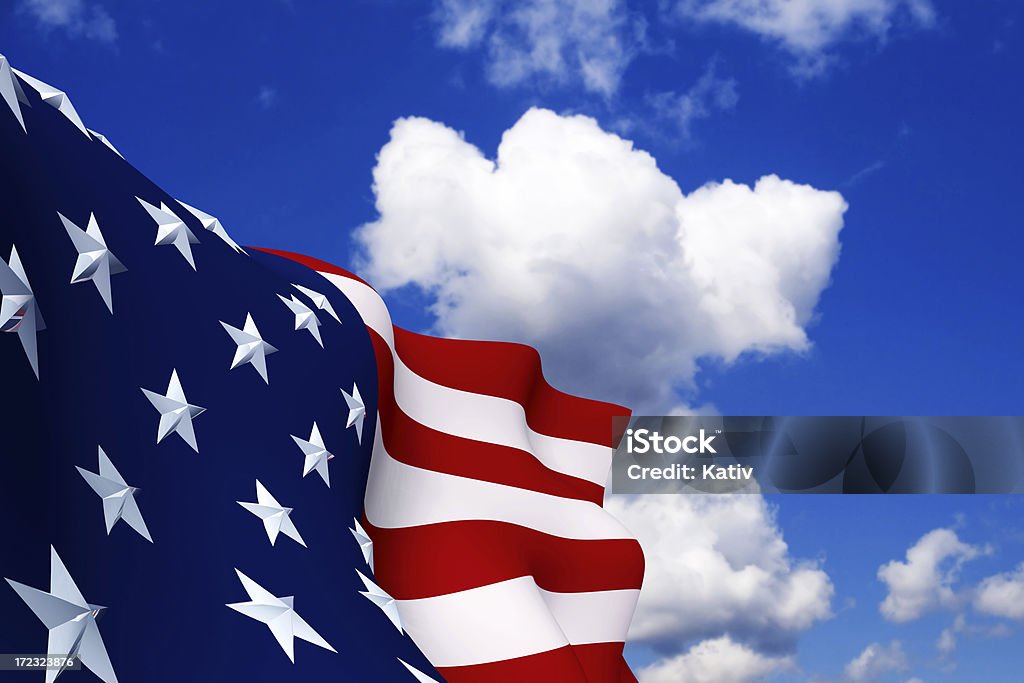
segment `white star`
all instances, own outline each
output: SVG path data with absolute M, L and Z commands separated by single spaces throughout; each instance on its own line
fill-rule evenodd
M 11 110 L 24 131 L 28 133 L 20 107 L 20 103 L 29 104 L 18 80 L 14 75 L 8 61 L 4 55 L 0 54 L 0 96 Z
M 264 381 L 269 384 L 266 362 L 266 356 L 277 352 L 276 348 L 263 340 L 251 314 L 248 313 L 242 330 L 221 321 L 222 325 L 237 346 L 230 368 L 234 369 L 246 363 L 252 364 Z
M 367 590 L 359 593 L 379 607 L 400 632 L 405 633 L 402 624 L 396 601 L 375 583 L 356 569 L 357 574 L 362 581 Z
M 193 425 L 193 419 L 205 412 L 205 408 L 189 404 L 184 393 L 175 368 L 171 376 L 166 394 L 162 395 L 146 389 L 142 387 L 143 392 L 160 415 L 157 438 L 158 444 L 168 435 L 176 432 L 194 451 L 199 452 Z
M 334 458 L 333 454 L 326 450 L 325 445 L 315 420 L 308 441 L 293 435 L 291 437 L 304 453 L 305 457 L 303 472 L 303 478 L 315 469 L 329 488 L 330 485 L 328 462 Z
M 163 201 L 159 208 L 137 197 L 136 198 L 157 224 L 158 230 L 155 245 L 159 246 L 174 245 L 194 270 L 196 268 L 190 245 L 199 243 L 198 239 L 187 226 Z
M 236 568 L 236 573 L 251 601 L 246 602 L 227 604 L 228 607 L 248 617 L 266 624 L 290 660 L 294 663 L 294 639 L 298 638 L 333 652 L 338 652 L 296 613 L 294 607 L 294 596 L 279 598 L 263 588 Z
M 355 425 L 357 436 L 357 440 L 361 445 L 362 428 L 366 412 L 365 407 L 355 382 L 353 385 L 353 391 L 351 395 L 342 389 L 343 394 L 349 411 L 346 425 L 346 429 Z
M 0 292 L 3 296 L 0 300 L 0 331 L 17 333 L 30 364 L 37 378 L 39 377 L 38 356 L 36 335 L 46 327 L 38 308 L 34 294 L 16 248 L 12 246 L 9 264 L 0 259 Z
M 229 235 L 219 220 L 215 217 L 185 203 L 180 200 L 177 200 L 179 204 L 195 216 L 206 230 L 213 233 L 238 253 L 246 253 Z
M 128 485 L 100 446 L 98 450 L 99 464 L 99 474 L 77 467 L 78 471 L 93 490 L 102 499 L 105 523 L 108 536 L 117 521 L 122 520 L 149 542 L 153 542 L 134 496 L 138 488 Z
M 373 546 L 372 541 L 357 519 L 354 518 L 354 528 L 350 528 L 349 530 L 359 545 L 365 560 L 372 572 L 373 568 Z
M 112 296 L 110 280 L 111 275 L 123 273 L 127 270 L 108 248 L 94 215 L 90 214 L 87 227 L 84 231 L 74 223 L 61 214 L 57 213 L 79 254 L 71 278 L 72 284 L 91 280 L 95 286 L 108 309 L 112 314 Z
M 332 304 L 326 296 L 315 291 L 297 284 L 293 284 L 293 286 L 308 297 L 318 309 L 322 310 L 329 314 L 337 321 L 341 323 L 340 318 L 333 308 Z
M 316 315 L 313 311 L 294 295 L 289 299 L 281 295 L 277 295 L 280 299 L 292 312 L 295 316 L 295 331 L 307 329 L 321 347 L 323 347 L 323 342 L 319 330 L 320 322 Z
M 26 74 L 14 68 L 13 72 L 38 93 L 42 101 L 56 109 L 78 128 L 83 134 L 89 137 L 88 131 L 68 97 L 64 92 Z
M 438 683 L 435 679 L 423 673 L 400 658 L 397 658 L 400 663 L 408 670 L 419 683 Z
M 95 139 L 99 141 L 110 150 L 117 154 L 120 158 L 124 159 L 123 155 L 116 149 L 106 136 L 91 129 L 87 129 L 90 135 Z
M 90 604 L 85 600 L 55 549 L 51 546 L 50 592 L 46 592 L 6 578 L 6 580 L 49 631 L 46 652 L 50 655 L 73 656 L 105 683 L 118 683 L 96 622 L 96 617 L 105 607 Z M 58 669 L 47 669 L 44 683 L 53 683 L 62 670 Z
M 266 531 L 272 546 L 275 545 L 278 534 L 282 533 L 306 548 L 305 543 L 290 517 L 293 508 L 287 507 L 282 507 L 257 478 L 256 483 L 257 503 L 252 503 L 236 501 L 241 506 L 263 520 Z

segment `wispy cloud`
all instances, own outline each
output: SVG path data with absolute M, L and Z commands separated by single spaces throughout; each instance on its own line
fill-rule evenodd
M 821 75 L 834 60 L 833 47 L 842 41 L 870 39 L 880 42 L 886 41 L 895 26 L 927 30 L 937 25 L 937 15 L 931 0 L 806 0 L 799 2 L 788 0 L 677 0 L 676 15 L 690 21 L 730 25 L 746 30 L 782 47 L 795 58 L 791 71 L 800 78 Z
M 890 672 L 903 672 L 909 668 L 908 659 L 901 643 L 895 640 L 886 645 L 878 643 L 871 643 L 855 658 L 844 667 L 843 674 L 843 680 L 852 683 L 864 683 L 875 680 Z
M 1009 637 L 1012 633 L 1011 629 L 1005 623 L 987 624 L 976 624 L 968 623 L 965 615 L 961 613 L 956 616 L 950 626 L 942 630 L 936 642 L 936 647 L 940 656 L 940 668 L 945 671 L 953 671 L 956 667 L 956 663 L 953 659 L 960 636 L 975 638 L 1002 638 Z
M 255 98 L 256 103 L 263 109 L 268 109 L 274 106 L 278 101 L 279 97 L 276 89 L 268 85 L 262 85 L 259 90 Z
M 482 47 L 487 53 L 486 71 L 488 79 L 496 86 L 505 87 L 531 82 L 581 85 L 586 91 L 609 97 L 617 92 L 626 69 L 644 45 L 645 24 L 629 12 L 624 0 L 606 0 L 602 2 L 583 0 L 523 0 L 516 2 L 501 0 L 439 0 L 435 13 L 439 30 L 438 41 L 441 46 L 464 50 Z
M 692 126 L 696 121 L 708 118 L 716 111 L 728 111 L 735 107 L 739 98 L 736 80 L 732 78 L 723 78 L 718 75 L 716 62 L 712 61 L 707 66 L 699 79 L 685 92 L 664 92 L 652 95 L 648 99 L 658 117 L 674 123 L 680 137 L 684 140 L 690 140 L 692 132 Z
M 96 4 L 88 4 L 83 0 L 23 0 L 19 8 L 35 18 L 41 28 L 48 31 L 59 30 L 73 37 L 81 37 L 112 45 L 118 38 L 116 22 L 103 6 Z
M 751 32 L 792 55 L 791 72 L 800 79 L 822 75 L 837 58 L 837 47 L 842 43 L 872 41 L 881 45 L 895 32 L 933 29 L 939 22 L 932 0 L 692 0 L 663 0 L 662 5 L 670 10 L 644 14 L 644 3 L 630 0 L 435 0 L 434 16 L 439 46 L 466 51 L 479 50 L 485 55 L 485 71 L 492 84 L 502 87 L 533 83 L 578 84 L 586 91 L 610 98 L 617 93 L 629 66 L 638 56 L 661 51 L 652 47 L 650 35 L 677 30 L 684 24 L 720 24 Z
M 868 177 L 880 171 L 885 167 L 886 162 L 882 160 L 876 160 L 851 175 L 842 185 L 848 187 L 856 186 Z

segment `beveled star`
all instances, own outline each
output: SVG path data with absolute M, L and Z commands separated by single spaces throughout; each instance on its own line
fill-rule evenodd
M 264 523 L 265 529 L 272 546 L 276 544 L 276 539 L 281 532 L 304 547 L 307 546 L 290 517 L 293 508 L 281 506 L 260 481 L 256 479 L 257 503 L 237 501 L 239 505 L 261 519 Z
M 263 340 L 250 313 L 248 313 L 242 330 L 221 321 L 221 324 L 230 336 L 237 347 L 230 368 L 234 369 L 246 363 L 252 364 L 265 383 L 269 384 L 266 360 L 266 356 L 277 352 L 277 348 Z
M 246 602 L 226 604 L 226 606 L 246 616 L 266 624 L 289 659 L 294 663 L 294 639 L 298 638 L 332 652 L 338 652 L 304 620 L 297 613 L 294 608 L 294 597 L 290 596 L 282 598 L 276 597 L 236 568 L 236 573 L 250 599 Z
M 396 658 L 409 672 L 414 677 L 418 683 L 437 683 L 437 680 L 423 673 L 400 658 Z
M 25 133 L 28 133 L 21 109 L 21 104 L 28 106 L 28 101 L 17 78 L 16 78 L 8 60 L 4 55 L 0 54 L 0 98 L 5 102 L 12 112 Z
M 114 153 L 121 158 L 124 159 L 123 155 L 116 148 L 105 135 L 91 129 L 87 129 L 90 135 L 96 140 L 97 140 Z
M 166 393 L 162 395 L 144 388 L 141 389 L 155 409 L 160 413 L 160 421 L 158 426 L 157 443 L 161 442 L 165 437 L 172 433 L 177 433 L 194 451 L 199 452 L 193 425 L 193 420 L 204 412 L 205 408 L 193 405 L 187 401 L 175 368 L 172 373 Z
M 355 571 L 362 581 L 367 590 L 359 592 L 383 611 L 383 612 L 398 630 L 404 634 L 404 630 L 396 601 L 388 594 L 370 579 L 357 570 Z
M 173 245 L 187 261 L 194 271 L 196 268 L 194 260 L 190 245 L 199 243 L 198 239 L 187 226 L 170 208 L 166 203 L 162 202 L 159 208 L 137 197 L 136 198 L 157 225 L 156 246 Z
M 297 284 L 291 285 L 307 296 L 317 308 L 324 311 L 334 318 L 337 322 L 341 323 L 340 319 L 333 307 L 329 299 L 324 295 L 316 291 Z
M 316 315 L 313 311 L 293 294 L 290 299 L 278 294 L 279 299 L 290 309 L 295 316 L 295 331 L 307 329 L 320 346 L 324 346 L 319 330 L 320 322 Z
M 348 414 L 346 428 L 355 426 L 357 436 L 357 440 L 361 445 L 362 429 L 366 413 L 366 409 L 356 384 L 354 382 L 352 394 L 347 393 L 342 388 L 342 392 L 348 408 Z
M 204 229 L 214 234 L 223 241 L 235 251 L 242 254 L 247 253 L 231 237 L 221 223 L 219 219 L 199 209 L 185 203 L 180 200 L 177 200 L 179 204 L 195 216 L 200 222 Z
M 113 313 L 110 276 L 126 272 L 126 268 L 108 248 L 94 214 L 90 214 L 86 230 L 82 229 L 63 215 L 57 213 L 78 253 L 78 257 L 74 267 L 71 279 L 71 284 L 92 281 L 109 311 Z
M 118 683 L 95 619 L 105 607 L 88 603 L 83 596 L 54 548 L 51 547 L 50 591 L 46 592 L 9 579 L 5 579 L 49 631 L 46 653 L 51 656 L 58 655 L 78 658 L 82 664 L 105 683 Z M 45 683 L 52 683 L 63 670 L 54 668 L 46 670 Z
M 290 436 L 300 448 L 305 456 L 302 477 L 306 476 L 315 469 L 329 488 L 330 483 L 328 462 L 334 458 L 333 454 L 326 450 L 324 442 L 317 425 L 314 420 L 310 436 L 308 441 L 293 435 Z
M 9 264 L 0 259 L 0 320 L 0 331 L 17 334 L 36 377 L 39 378 L 38 354 L 36 337 L 38 332 L 46 328 L 35 297 L 16 247 L 12 246 Z
M 368 535 L 358 520 L 354 518 L 354 528 L 349 529 L 359 546 L 363 554 L 365 561 L 371 570 L 373 570 L 373 544 L 372 540 Z
M 66 93 L 17 69 L 13 69 L 14 73 L 30 87 L 38 93 L 42 101 L 56 109 L 87 137 L 89 137 L 89 133 Z
M 117 521 L 122 520 L 149 542 L 153 541 L 135 498 L 138 488 L 128 485 L 105 453 L 102 447 L 98 447 L 99 473 L 97 474 L 76 466 L 77 470 L 97 495 L 102 499 L 105 524 L 108 535 Z

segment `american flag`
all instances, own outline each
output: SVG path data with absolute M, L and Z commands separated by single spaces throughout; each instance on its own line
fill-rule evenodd
M 643 556 L 633 536 L 601 508 L 611 453 L 611 419 L 626 409 L 561 393 L 545 383 L 536 351 L 517 344 L 431 338 L 394 327 L 382 298 L 362 279 L 327 263 L 287 252 L 239 247 L 215 217 L 172 197 L 127 163 L 106 137 L 88 128 L 64 92 L 15 69 L 0 55 L 0 289 L 0 364 L 3 395 L 0 494 L 6 520 L 0 553 L 0 653 L 75 654 L 86 671 L 59 675 L 101 681 L 395 681 L 620 683 L 635 680 L 621 654 L 643 575 Z M 58 670 L 23 675 L 53 681 Z

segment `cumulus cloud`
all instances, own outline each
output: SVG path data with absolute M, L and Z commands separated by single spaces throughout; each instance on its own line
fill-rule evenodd
M 964 563 L 992 551 L 987 546 L 973 546 L 961 541 L 953 529 L 941 528 L 925 534 L 907 552 L 905 561 L 893 560 L 880 567 L 877 576 L 888 587 L 888 594 L 880 606 L 881 613 L 888 620 L 899 623 L 915 620 L 927 612 L 940 608 L 956 608 L 961 601 L 953 586 Z
M 631 18 L 623 0 L 438 0 L 435 16 L 439 27 L 439 41 L 442 46 L 463 49 L 483 47 L 488 54 L 487 73 L 491 82 L 499 86 L 512 86 L 533 80 L 579 83 L 588 91 L 609 97 L 618 89 L 623 73 L 643 43 L 643 22 Z
M 763 679 L 771 674 L 796 668 L 791 656 L 766 656 L 725 636 L 700 642 L 684 653 L 658 662 L 642 669 L 638 673 L 639 683 L 749 683 Z
M 974 600 L 974 606 L 975 610 L 989 615 L 1011 619 L 1024 620 L 1024 563 L 1021 563 L 1015 570 L 986 578 L 978 586 Z
M 820 73 L 829 61 L 828 50 L 841 40 L 866 37 L 879 41 L 885 41 L 895 24 L 916 28 L 930 28 L 936 24 L 936 12 L 930 0 L 678 0 L 677 13 L 686 19 L 737 26 L 782 46 L 797 58 L 796 71 L 804 75 Z
M 606 502 L 606 508 L 638 537 L 647 559 L 647 571 L 629 636 L 631 641 L 645 643 L 661 653 L 676 654 L 689 642 L 729 634 L 761 649 L 778 651 L 791 646 L 799 633 L 831 615 L 832 581 L 817 563 L 792 559 L 769 504 L 760 495 L 666 496 L 612 496 Z M 723 642 L 696 652 L 702 662 L 726 646 Z
M 398 119 L 373 171 L 378 218 L 356 232 L 365 254 L 360 268 L 384 291 L 413 284 L 433 297 L 437 331 L 450 336 L 501 339 L 530 343 L 540 350 L 553 380 L 563 388 L 626 403 L 638 410 L 669 411 L 692 386 L 698 358 L 711 356 L 731 362 L 744 352 L 805 351 L 811 344 L 805 331 L 839 254 L 839 236 L 846 204 L 841 195 L 768 175 L 751 185 L 733 182 L 709 183 L 686 195 L 658 166 L 654 158 L 624 139 L 602 130 L 593 119 L 532 108 L 503 136 L 494 161 L 449 127 L 423 118 Z
M 877 643 L 871 643 L 855 658 L 845 665 L 843 673 L 844 680 L 854 683 L 862 683 L 875 680 L 887 673 L 906 671 L 909 665 L 906 654 L 901 643 L 897 641 L 891 641 L 887 646 Z
M 107 43 L 115 42 L 118 35 L 115 21 L 103 6 L 92 4 L 88 5 L 82 0 L 22 0 L 21 9 L 34 17 L 43 28 L 50 30 L 59 29 L 72 36 L 79 36 Z

